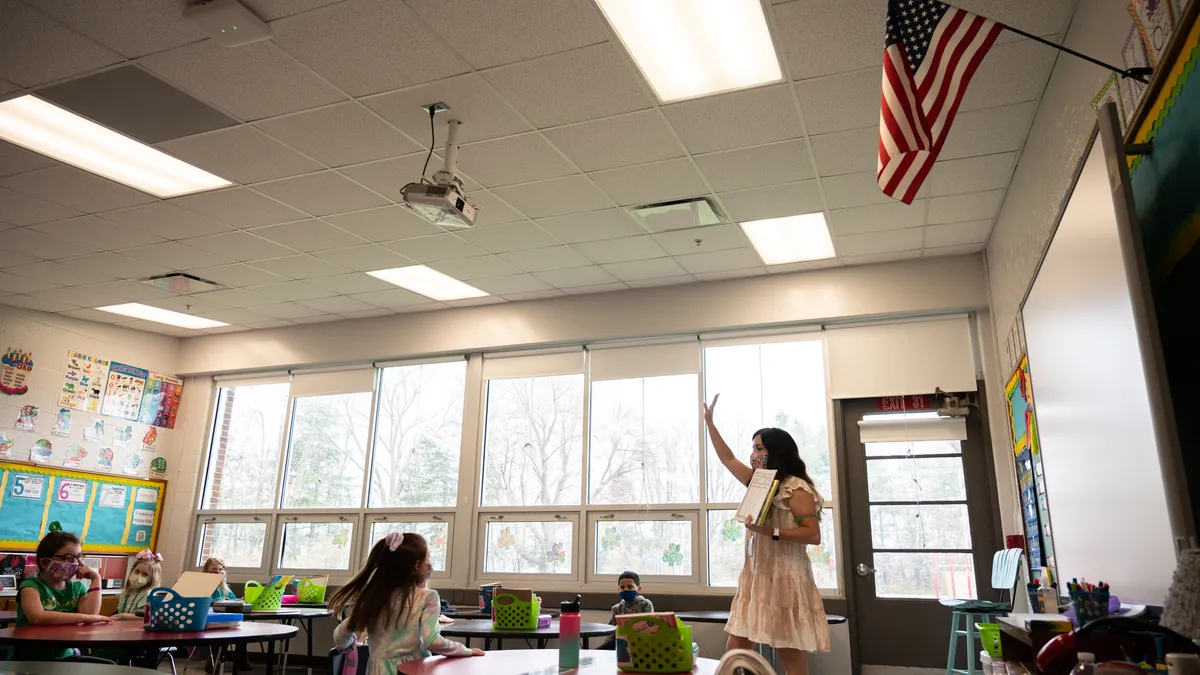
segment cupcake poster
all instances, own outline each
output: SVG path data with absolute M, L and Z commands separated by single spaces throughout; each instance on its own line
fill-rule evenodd
M 27 381 L 34 365 L 32 354 L 9 347 L 0 360 L 0 392 L 9 395 L 22 395 L 28 391 Z
M 100 412 L 110 364 L 109 360 L 101 359 L 73 351 L 69 351 L 59 402 L 59 406 L 94 413 Z
M 103 401 L 102 414 L 132 421 L 138 419 L 145 387 L 149 374 L 147 370 L 124 364 L 114 362 L 109 365 L 108 380 Z

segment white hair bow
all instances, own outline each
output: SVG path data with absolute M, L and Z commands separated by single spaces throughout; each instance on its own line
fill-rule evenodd
M 401 532 L 392 532 L 387 535 L 385 539 L 390 551 L 395 552 L 402 543 L 404 536 Z

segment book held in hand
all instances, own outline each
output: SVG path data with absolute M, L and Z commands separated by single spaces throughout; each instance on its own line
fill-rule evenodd
M 779 487 L 779 482 L 776 478 L 777 470 L 763 469 L 756 469 L 749 483 L 747 491 L 736 513 L 736 517 L 739 523 L 745 523 L 747 518 L 753 518 L 756 525 L 761 525 L 765 522 L 773 499 Z

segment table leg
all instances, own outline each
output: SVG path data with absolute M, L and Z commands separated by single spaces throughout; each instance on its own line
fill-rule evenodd
M 538 649 L 545 649 L 548 642 L 547 638 L 538 638 L 537 643 L 538 641 Z
M 148 649 L 141 654 L 142 667 L 153 670 L 157 670 L 157 649 Z
M 247 658 L 247 645 L 243 643 L 236 646 L 234 654 L 233 671 L 233 675 L 238 675 L 241 663 L 245 662 Z M 222 656 L 218 653 L 218 660 Z
M 309 617 L 307 623 L 306 633 L 307 641 L 307 654 L 308 664 L 307 675 L 312 675 L 312 669 L 311 665 L 313 661 L 313 641 L 312 637 L 313 627 L 313 618 Z
M 267 660 L 266 675 L 273 675 L 275 667 L 275 641 L 273 640 L 267 642 Z

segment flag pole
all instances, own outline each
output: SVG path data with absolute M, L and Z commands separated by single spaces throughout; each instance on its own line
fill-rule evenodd
M 1121 69 L 1066 47 L 1013 27 L 1005 25 L 1006 30 L 1067 53 L 1114 72 L 1125 78 L 1133 79 L 1143 83 L 1149 84 L 1148 76 L 1153 72 L 1152 68 L 1144 67 Z

